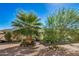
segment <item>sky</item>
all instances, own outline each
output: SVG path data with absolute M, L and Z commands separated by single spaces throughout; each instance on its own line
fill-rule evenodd
M 70 8 L 77 9 L 78 10 L 79 8 L 79 4 L 75 3 L 77 4 L 73 3 L 74 4 L 70 3 L 65 4 L 67 3 L 0 3 L 0 30 L 4 29 L 8 29 L 12 28 L 12 20 L 13 22 L 16 18 L 16 15 L 19 9 L 22 9 L 27 12 L 34 12 L 40 19 L 41 17 L 41 22 L 44 23 L 45 23 L 46 20 L 49 14 L 50 15 L 51 14 L 60 8 Z

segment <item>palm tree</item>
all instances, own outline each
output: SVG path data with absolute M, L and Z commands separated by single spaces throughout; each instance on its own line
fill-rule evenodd
M 53 42 L 62 41 L 67 38 L 68 35 L 69 37 L 69 33 L 70 33 L 74 32 L 75 35 L 75 32 L 73 31 L 72 30 L 78 29 L 79 31 L 79 15 L 78 11 L 77 11 L 73 9 L 66 9 L 62 8 L 64 9 L 60 9 L 56 12 L 54 12 L 56 13 L 48 17 L 46 25 L 46 34 L 47 32 L 46 36 L 48 36 L 48 40 L 47 38 L 48 42 L 50 39 L 51 42 L 55 41 Z M 49 37 L 49 35 L 50 35 L 50 36 Z
M 40 18 L 38 18 L 35 14 L 31 13 L 28 14 L 23 11 L 20 11 L 17 15 L 17 16 L 16 20 L 12 22 L 12 27 L 13 25 L 15 29 L 14 33 L 15 32 L 19 34 L 22 34 L 24 37 L 25 35 L 25 37 L 29 43 L 30 44 L 31 44 L 33 40 L 32 41 L 32 36 L 37 34 L 38 33 L 38 29 L 40 29 L 41 22 L 40 24 Z

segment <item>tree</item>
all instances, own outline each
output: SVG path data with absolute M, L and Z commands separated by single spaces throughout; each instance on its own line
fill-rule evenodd
M 50 43 L 50 44 L 53 43 L 58 43 L 56 42 L 60 43 L 71 40 L 72 39 L 74 38 L 72 37 L 76 34 L 75 30 L 78 29 L 79 31 L 79 15 L 78 11 L 77 11 L 73 9 L 66 9 L 62 8 L 64 9 L 60 9 L 56 12 L 54 12 L 56 13 L 48 17 L 45 30 L 46 34 L 45 32 L 46 35 L 44 36 L 46 37 L 45 40 L 46 41 Z M 74 33 L 74 35 L 72 36 L 73 35 L 69 33 Z
M 18 33 L 18 34 L 21 34 L 26 37 L 24 39 L 26 38 L 27 40 L 26 40 L 28 43 L 31 44 L 33 40 L 32 37 L 33 35 L 35 35 L 36 33 L 38 33 L 38 29 L 40 29 L 40 25 L 42 24 L 40 23 L 40 18 L 37 17 L 35 14 L 32 13 L 29 13 L 29 14 L 25 13 L 24 11 L 21 11 L 17 14 L 17 17 L 16 20 L 14 22 L 12 22 L 12 26 L 14 26 L 15 30 L 14 32 Z M 25 41 L 25 40 L 24 40 Z

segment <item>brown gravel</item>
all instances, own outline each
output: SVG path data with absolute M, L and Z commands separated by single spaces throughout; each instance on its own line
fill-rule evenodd
M 12 44 L 12 43 L 7 44 L 9 43 L 4 44 L 0 44 L 0 56 L 79 56 L 79 43 L 71 44 L 62 45 L 58 45 L 57 48 L 49 48 L 49 46 L 45 46 L 37 42 L 35 46 L 33 47 L 20 47 L 19 44 L 15 43 Z

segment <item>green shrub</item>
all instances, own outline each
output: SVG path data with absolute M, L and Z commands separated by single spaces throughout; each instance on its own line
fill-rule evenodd
M 58 43 L 63 44 L 61 43 L 65 44 L 63 43 L 68 43 L 78 40 L 79 33 L 78 31 L 78 35 L 76 31 L 78 29 L 79 32 L 79 25 L 78 27 L 79 23 L 79 18 L 78 17 L 79 15 L 78 11 L 77 11 L 73 9 L 66 9 L 62 8 L 64 9 L 60 9 L 54 14 L 50 15 L 47 19 L 46 26 L 45 27 L 45 31 L 44 40 L 43 41 L 50 44 L 60 44 Z
M 69 31 L 65 31 L 65 30 L 61 32 L 61 30 L 52 30 L 54 29 L 50 30 L 51 29 L 47 30 L 49 31 L 45 30 L 45 33 L 43 41 L 46 43 L 51 44 L 63 44 L 72 42 L 74 39 L 72 38 L 67 37 L 70 36 L 71 37 L 69 33 Z
M 11 32 L 6 32 L 4 36 L 7 41 L 10 42 L 12 41 L 11 36 L 12 38 Z

